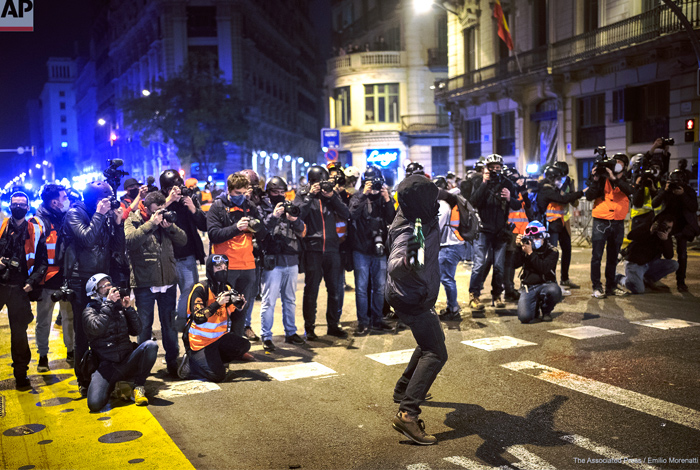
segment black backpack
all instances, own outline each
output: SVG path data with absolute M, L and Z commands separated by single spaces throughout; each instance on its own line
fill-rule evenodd
M 480 218 L 477 211 L 473 207 L 470 202 L 460 195 L 456 194 L 456 207 L 459 212 L 459 224 L 457 231 L 460 237 L 466 242 L 472 242 L 478 237 L 481 224 Z

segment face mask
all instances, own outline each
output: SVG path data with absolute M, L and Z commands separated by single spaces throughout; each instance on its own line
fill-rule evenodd
M 623 165 L 619 163 L 618 162 L 615 166 L 615 171 L 613 172 L 617 173 L 621 172 L 623 169 Z
M 65 213 L 66 212 L 70 209 L 70 200 L 68 199 L 66 199 L 63 204 L 61 211 Z
M 133 189 L 132 189 L 127 192 L 128 196 L 133 200 L 134 199 L 138 196 L 139 192 L 139 189 L 137 188 Z
M 223 284 L 227 282 L 227 270 L 222 270 L 220 271 L 214 272 L 214 280 L 218 283 Z
M 378 200 L 381 195 L 381 193 L 375 193 L 377 194 L 371 193 L 368 196 L 369 199 L 372 200 Z
M 283 203 L 285 201 L 285 197 L 283 196 L 269 196 L 270 201 L 273 207 L 276 207 L 279 203 Z
M 236 206 L 242 206 L 247 196 L 243 195 L 238 195 L 236 196 L 230 196 L 230 199 L 232 203 Z
M 28 209 L 16 207 L 12 207 L 11 210 L 12 217 L 17 220 L 20 220 L 24 218 L 28 211 Z
M 533 242 L 533 246 L 535 250 L 539 250 L 543 245 L 544 244 L 544 240 L 542 239 L 534 239 Z

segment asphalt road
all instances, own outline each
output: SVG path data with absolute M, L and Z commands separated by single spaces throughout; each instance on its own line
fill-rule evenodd
M 412 350 L 416 345 L 409 331 L 340 340 L 326 335 L 302 348 L 284 344 L 279 304 L 274 328 L 277 351 L 266 355 L 259 342 L 252 345 L 256 363 L 230 363 L 227 381 L 211 391 L 192 391 L 196 384 L 168 380 L 160 369 L 148 383 L 149 393 L 157 393 L 148 409 L 196 469 L 473 469 L 506 468 L 517 469 L 700 468 L 700 308 L 700 252 L 691 253 L 687 283 L 692 291 L 682 295 L 675 290 L 675 279 L 665 279 L 670 291 L 623 298 L 592 299 L 589 276 L 590 249 L 575 248 L 571 278 L 582 286 L 554 310 L 554 322 L 523 325 L 516 319 L 514 305 L 500 312 L 487 307 L 483 318 L 474 318 L 463 308 L 463 321 L 444 323 L 449 360 L 431 388 L 433 398 L 424 404 L 422 414 L 427 431 L 438 436 L 438 446 L 416 446 L 391 428 L 390 421 L 399 407 L 391 401 L 393 387 L 407 361 L 407 352 L 372 359 L 368 355 Z M 342 323 L 350 331 L 355 327 L 354 292 L 347 292 Z M 469 273 L 460 265 L 458 277 L 460 303 L 466 307 Z M 606 334 L 577 340 L 551 331 L 582 327 L 587 334 Z M 301 304 L 304 277 L 300 275 L 297 297 L 297 324 L 302 335 Z M 682 322 L 639 324 L 635 321 L 676 319 Z M 323 287 L 317 304 L 322 313 L 326 307 Z M 253 326 L 259 332 L 259 308 L 255 306 Z M 317 332 L 325 333 L 321 312 Z M 442 292 L 437 308 L 445 306 Z M 696 459 L 684 463 L 673 459 Z

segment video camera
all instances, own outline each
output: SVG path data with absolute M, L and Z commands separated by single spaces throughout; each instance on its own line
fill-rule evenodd
M 124 163 L 122 159 L 108 159 L 107 161 L 109 165 L 107 169 L 102 172 L 105 177 L 107 182 L 112 188 L 113 194 L 110 198 L 110 206 L 112 210 L 118 209 L 121 205 L 116 196 L 118 188 L 121 186 L 121 179 L 130 173 L 119 169 Z
M 71 302 L 76 299 L 76 294 L 74 290 L 69 288 L 65 283 L 60 289 L 55 291 L 51 294 L 51 298 L 52 302 L 57 302 L 62 301 L 67 302 Z
M 599 146 L 594 150 L 594 154 L 599 155 L 594 164 L 595 176 L 607 178 L 608 176 L 606 169 L 610 169 L 614 173 L 616 163 L 615 159 L 608 156 L 606 152 L 606 146 Z
M 239 310 L 242 309 L 246 302 L 242 295 L 238 293 L 235 289 L 229 289 L 231 290 L 221 293 L 224 295 L 230 295 L 230 300 L 228 305 L 232 305 Z
M 292 203 L 292 201 L 285 201 L 283 204 L 284 210 L 286 214 L 292 217 L 299 217 L 301 212 L 300 208 Z

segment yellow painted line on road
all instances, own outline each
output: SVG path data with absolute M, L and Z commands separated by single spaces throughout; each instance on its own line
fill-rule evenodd
M 133 403 L 114 399 L 99 413 L 89 413 L 86 399 L 80 399 L 75 376 L 64 360 L 66 352 L 59 330 L 53 329 L 50 338 L 50 373 L 40 374 L 36 372 L 37 355 L 35 341 L 30 337 L 33 361 L 29 364 L 29 374 L 33 391 L 16 391 L 11 365 L 10 348 L 10 333 L 6 308 L 0 314 L 0 394 L 5 402 L 5 416 L 0 418 L 0 468 L 15 469 L 21 468 L 52 469 L 112 469 L 116 468 L 183 469 L 194 468 L 149 410 L 148 407 L 137 407 Z M 28 334 L 33 337 L 35 322 L 29 325 Z

